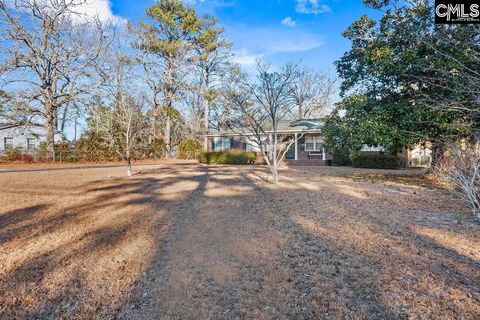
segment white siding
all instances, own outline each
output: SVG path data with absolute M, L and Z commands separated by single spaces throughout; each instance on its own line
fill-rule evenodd
M 4 144 L 5 138 L 13 138 L 13 147 L 15 148 L 28 149 L 28 139 L 30 138 L 35 139 L 35 145 L 37 149 L 42 143 L 46 143 L 47 139 L 47 136 L 45 128 L 39 127 L 27 127 L 20 126 L 4 129 L 0 129 L 0 153 L 3 153 L 5 150 L 5 146 Z M 55 141 L 58 142 L 62 140 L 60 135 L 56 133 Z

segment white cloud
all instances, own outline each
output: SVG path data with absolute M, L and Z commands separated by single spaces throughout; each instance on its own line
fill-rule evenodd
M 226 7 L 230 7 L 235 5 L 236 0 L 183 0 L 183 3 L 190 6 L 195 6 L 196 9 L 199 9 L 205 11 L 213 11 L 217 8 Z
M 70 7 L 75 14 L 71 17 L 76 21 L 80 21 L 84 18 L 88 18 L 97 17 L 100 21 L 105 22 L 109 21 L 114 23 L 124 21 L 124 18 L 114 15 L 111 8 L 111 0 L 88 0 L 85 2 L 82 0 L 74 0 L 71 2 L 74 6 Z M 20 11 L 25 11 L 28 6 L 24 5 L 31 0 L 20 0 L 22 1 L 7 0 L 7 5 Z M 58 7 L 58 0 L 37 0 L 37 4 L 42 4 L 44 10 L 49 10 L 49 8 L 53 8 Z
M 265 55 L 263 54 L 255 54 L 251 53 L 248 49 L 244 48 L 241 49 L 234 52 L 233 62 L 237 63 L 245 67 L 254 67 L 258 59 L 260 59 Z
M 322 4 L 318 1 L 320 0 L 296 0 L 297 3 L 296 10 L 297 13 L 306 14 L 311 14 L 318 15 L 318 14 L 331 12 L 331 9 L 328 5 Z
M 86 4 L 80 7 L 76 10 L 81 14 L 91 17 L 98 17 L 102 22 L 111 21 L 115 22 L 121 20 L 121 18 L 113 14 L 111 7 L 111 4 L 110 0 L 89 0 Z
M 257 59 L 273 55 L 285 53 L 294 53 L 303 52 L 315 49 L 319 47 L 323 44 L 323 39 L 317 34 L 307 31 L 300 30 L 295 28 L 287 29 L 278 27 L 269 29 L 265 28 L 251 28 L 249 25 L 243 25 L 228 26 L 227 31 L 229 36 L 232 40 L 236 48 L 234 61 L 244 66 L 250 67 L 254 65 Z
M 281 22 L 281 24 L 289 27 L 293 27 L 292 28 L 296 26 L 296 21 L 294 21 L 291 17 L 288 17 L 284 18 Z

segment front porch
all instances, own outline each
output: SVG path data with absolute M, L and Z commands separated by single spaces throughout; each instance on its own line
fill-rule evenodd
M 288 151 L 286 157 L 285 161 L 288 166 L 327 166 L 331 164 L 331 157 L 322 146 L 323 142 L 321 135 L 317 134 L 307 134 L 300 138 L 297 132 L 294 137 L 295 142 Z

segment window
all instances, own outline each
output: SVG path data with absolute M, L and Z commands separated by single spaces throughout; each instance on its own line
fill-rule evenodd
M 231 149 L 231 140 L 230 138 L 222 137 L 215 137 L 213 141 L 214 145 L 213 144 L 214 150 L 215 151 L 226 151 Z
M 305 139 L 305 151 L 312 152 L 312 151 L 317 152 L 321 152 L 322 150 L 322 143 L 320 137 L 321 136 L 307 136 Z
M 13 138 L 4 138 L 4 148 L 5 150 L 9 150 L 13 149 Z
M 247 137 L 244 140 L 245 145 L 245 149 L 246 151 L 259 152 L 260 150 L 260 149 L 257 143 Z
M 36 139 L 34 138 L 28 138 L 27 141 L 27 146 L 28 150 L 35 150 L 36 148 Z

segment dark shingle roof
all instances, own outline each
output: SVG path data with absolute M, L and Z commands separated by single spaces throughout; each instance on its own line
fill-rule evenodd
M 324 119 L 301 119 L 299 120 L 283 121 L 279 123 L 278 128 L 278 133 L 299 132 L 307 133 L 310 132 L 321 132 L 324 123 Z M 245 126 L 243 131 L 241 128 L 237 129 L 231 129 L 211 130 L 209 136 L 221 136 L 238 135 L 242 135 L 242 131 L 248 132 L 248 126 Z M 271 131 L 271 129 L 266 129 L 267 133 Z

